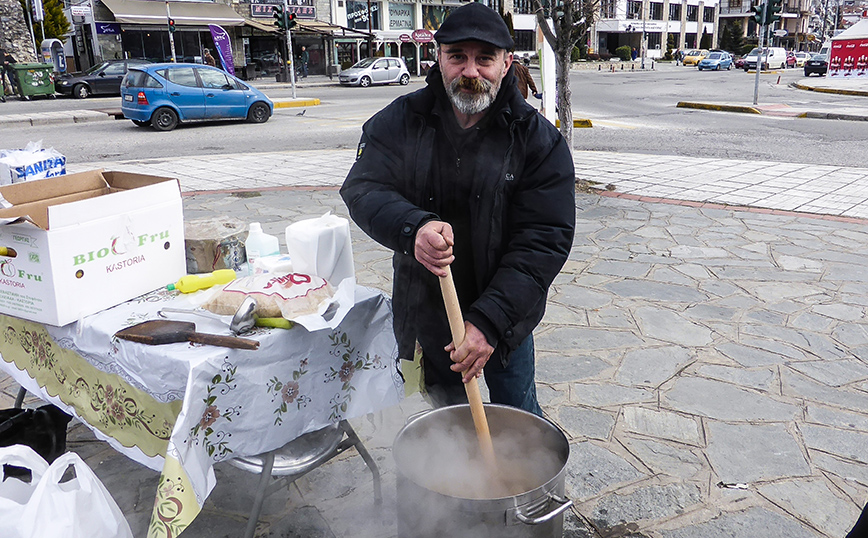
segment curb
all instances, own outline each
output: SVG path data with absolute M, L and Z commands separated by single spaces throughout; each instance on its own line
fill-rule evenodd
M 829 112 L 831 113 L 821 112 L 814 112 L 808 111 L 798 117 L 817 119 L 845 120 L 854 121 L 868 121 L 868 116 L 864 115 L 858 115 Z
M 577 119 L 573 118 L 573 128 L 592 128 L 593 126 L 591 119 Z M 559 119 L 555 121 L 555 125 L 558 129 L 560 126 L 560 121 Z
M 733 105 L 722 105 L 702 103 L 683 102 L 679 102 L 676 106 L 678 108 L 685 108 L 700 109 L 718 111 L 734 112 L 754 114 L 763 114 L 760 110 L 751 106 Z
M 321 103 L 318 98 L 313 98 L 311 99 L 298 99 L 286 101 L 286 100 L 272 100 L 275 109 L 282 108 L 303 107 L 320 105 Z
M 830 88 L 825 88 L 808 86 L 795 82 L 791 85 L 797 89 L 808 91 L 812 91 L 820 93 L 825 93 L 842 95 L 855 96 L 868 97 L 868 91 Z

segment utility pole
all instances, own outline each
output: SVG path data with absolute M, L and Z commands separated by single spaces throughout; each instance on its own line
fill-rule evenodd
M 768 4 L 769 0 L 767 0 L 762 3 L 761 9 L 755 10 L 759 16 L 758 25 L 758 49 L 755 79 L 755 85 L 753 99 L 753 105 L 758 105 L 758 90 L 760 77 L 760 73 L 762 66 L 762 58 L 764 47 L 764 36 L 766 28 L 765 23 L 767 15 Z
M 292 91 L 291 94 L 293 99 L 296 99 L 296 94 L 295 59 L 293 53 L 290 25 L 289 21 L 288 2 L 287 0 L 283 0 L 286 25 L 286 38 L 288 55 L 290 62 L 289 66 L 291 86 Z
M 649 4 L 647 0 L 643 0 L 642 9 L 642 34 L 640 46 L 641 46 L 641 69 L 644 70 L 645 68 L 645 62 L 647 46 L 646 37 L 646 8 Z
M 170 46 L 172 57 L 172 62 L 177 63 L 174 39 L 174 22 L 171 16 L 170 12 L 169 1 L 167 0 L 165 3 L 166 8 L 167 20 L 167 26 L 169 37 Z

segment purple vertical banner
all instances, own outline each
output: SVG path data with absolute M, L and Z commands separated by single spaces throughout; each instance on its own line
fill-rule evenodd
M 208 24 L 216 49 L 220 56 L 223 67 L 229 74 L 235 75 L 234 62 L 232 54 L 230 36 L 220 25 Z

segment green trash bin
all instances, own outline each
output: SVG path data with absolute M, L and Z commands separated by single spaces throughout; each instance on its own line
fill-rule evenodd
M 14 70 L 18 79 L 18 91 L 21 98 L 28 100 L 33 96 L 40 95 L 47 95 L 51 98 L 55 97 L 54 73 L 54 68 L 53 64 L 35 63 L 18 63 L 11 66 Z

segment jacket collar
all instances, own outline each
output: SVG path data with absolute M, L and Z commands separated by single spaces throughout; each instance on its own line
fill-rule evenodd
M 535 112 L 521 95 L 517 88 L 515 72 L 516 67 L 512 66 L 503 79 L 497 96 L 488 111 L 480 122 L 481 125 L 487 125 L 494 122 L 506 129 L 513 121 L 526 119 Z M 427 87 L 433 94 L 435 101 L 432 108 L 436 111 L 439 107 L 451 111 L 451 103 L 445 89 L 441 72 L 438 63 L 430 68 L 426 78 Z

